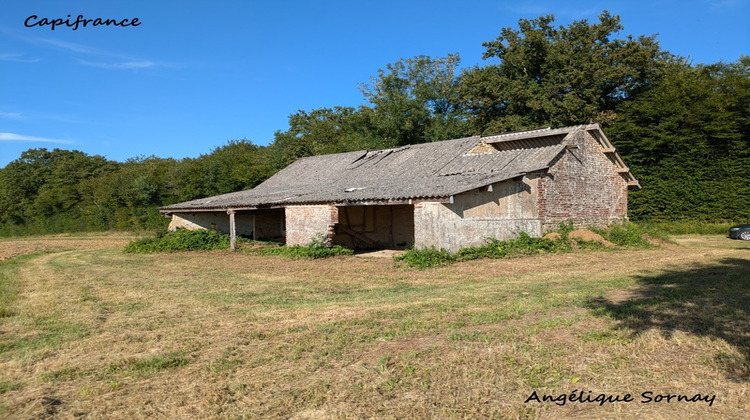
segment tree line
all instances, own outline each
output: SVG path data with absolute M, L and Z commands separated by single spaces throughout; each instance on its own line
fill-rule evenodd
M 119 163 L 78 151 L 30 149 L 0 170 L 0 235 L 119 229 L 152 229 L 164 226 L 167 221 L 158 213 L 158 206 L 254 187 L 296 159 L 307 156 L 365 149 L 376 149 L 483 134 L 490 134 L 548 126 L 555 127 L 599 122 L 644 188 L 630 193 L 630 219 L 656 221 L 687 220 L 718 221 L 750 219 L 750 57 L 742 56 L 732 63 L 692 64 L 689 60 L 663 50 L 654 36 L 618 37 L 623 28 L 618 17 L 604 11 L 594 24 L 584 20 L 557 27 L 553 16 L 519 20 L 517 27 L 502 28 L 497 39 L 485 42 L 484 63 L 459 71 L 460 59 L 458 53 L 436 58 L 424 56 L 402 59 L 388 65 L 360 87 L 364 104 L 357 107 L 340 106 L 299 111 L 290 116 L 288 129 L 276 132 L 270 145 L 262 146 L 238 139 L 198 157 L 182 159 L 138 157 Z

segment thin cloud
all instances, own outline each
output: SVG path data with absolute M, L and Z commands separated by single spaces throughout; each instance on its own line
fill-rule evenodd
M 46 38 L 27 39 L 29 41 L 35 43 L 40 43 L 61 50 L 81 55 L 87 55 L 94 59 L 88 59 L 76 58 L 77 62 L 82 65 L 106 69 L 127 70 L 132 70 L 145 69 L 164 66 L 169 66 L 169 64 L 150 60 L 146 60 L 138 58 L 115 53 L 99 49 L 82 44 Z
M 743 5 L 741 0 L 716 0 L 714 1 L 709 1 L 710 8 L 713 10 L 719 10 L 732 9 Z
M 49 138 L 30 136 L 23 135 L 12 133 L 0 133 L 0 141 L 12 141 L 35 142 L 57 143 L 60 144 L 70 144 L 75 143 L 70 140 L 66 140 Z
M 21 54 L 9 53 L 0 54 L 0 61 L 4 61 L 24 63 L 31 63 L 41 61 L 37 58 L 29 58 L 23 57 L 25 56 Z
M 150 61 L 128 61 L 117 63 L 93 62 L 94 61 L 83 60 L 79 59 L 78 62 L 83 65 L 94 67 L 109 69 L 143 69 L 155 67 L 160 64 Z
M 102 55 L 110 55 L 110 53 L 86 46 L 80 44 L 52 39 L 44 38 L 40 38 L 39 41 L 46 44 L 51 45 L 55 47 L 77 53 L 87 54 Z
M 43 121 L 47 120 L 65 123 L 76 124 L 91 124 L 95 122 L 90 119 L 83 119 L 72 117 L 67 115 L 41 112 L 32 112 L 27 114 L 23 114 L 19 112 L 10 112 L 0 111 L 0 118 L 5 119 L 21 121 L 21 120 L 28 121 Z M 78 105 L 77 103 L 71 102 L 66 102 L 67 104 Z
M 553 15 L 557 18 L 581 20 L 593 16 L 598 16 L 605 8 L 600 9 L 592 8 L 587 9 L 573 8 L 561 8 L 549 5 L 526 3 L 516 4 L 510 5 L 506 8 L 519 15 L 531 15 L 536 16 L 549 15 Z
M 0 112 L 0 118 L 19 120 L 23 119 L 23 115 L 21 113 L 13 112 Z

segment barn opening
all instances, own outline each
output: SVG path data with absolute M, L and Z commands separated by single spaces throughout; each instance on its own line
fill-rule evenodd
M 404 249 L 414 245 L 414 210 L 413 205 L 347 205 L 338 207 L 338 222 L 335 226 L 332 241 L 333 245 L 340 245 L 352 249 Z

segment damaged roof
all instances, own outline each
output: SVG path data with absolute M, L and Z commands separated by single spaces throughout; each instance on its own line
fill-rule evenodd
M 575 130 L 584 129 L 601 133 L 600 137 L 594 136 L 605 149 L 613 149 L 597 124 L 552 130 L 545 129 L 485 137 L 478 136 L 371 151 L 359 151 L 301 158 L 253 189 L 184 202 L 162 207 L 162 212 L 263 208 L 295 204 L 336 203 L 444 198 L 532 172 L 547 169 L 565 148 L 562 139 Z

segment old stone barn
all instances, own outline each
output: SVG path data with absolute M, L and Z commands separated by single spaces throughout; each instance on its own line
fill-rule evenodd
M 639 185 L 597 123 L 556 129 L 543 129 L 480 137 L 472 137 L 371 151 L 360 151 L 301 158 L 253 189 L 194 200 L 163 207 L 161 212 L 173 218 L 169 228 L 212 229 L 261 240 L 282 241 L 289 245 L 306 244 L 316 237 L 352 248 L 391 248 L 408 247 L 456 250 L 485 243 L 485 238 L 508 239 L 523 231 L 535 237 L 558 226 L 561 221 L 572 220 L 579 225 L 603 226 L 627 217 L 627 188 Z

